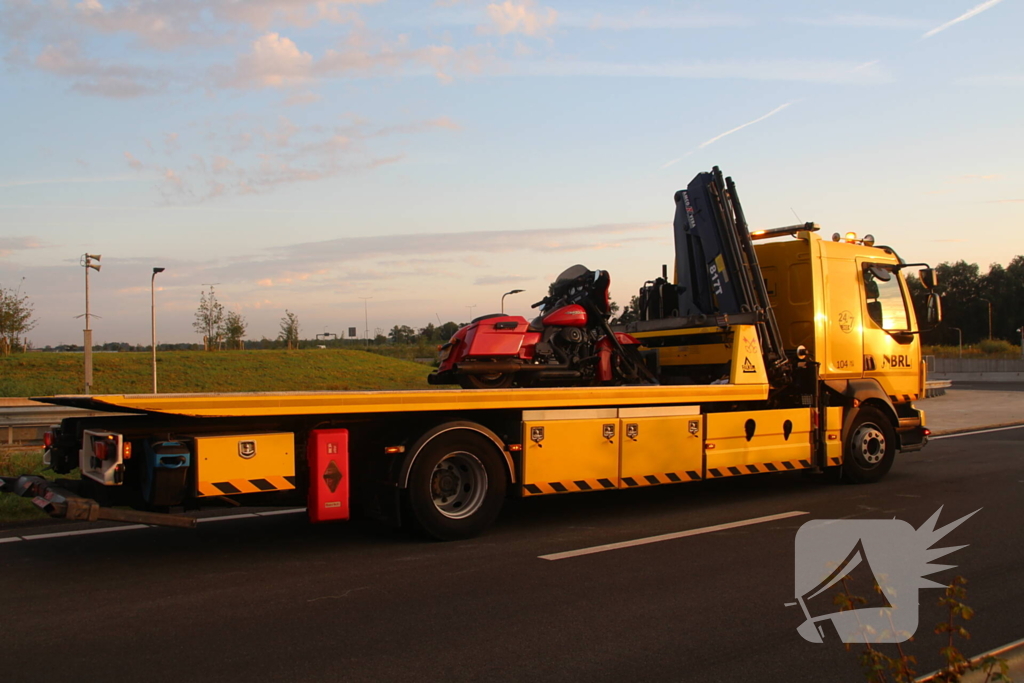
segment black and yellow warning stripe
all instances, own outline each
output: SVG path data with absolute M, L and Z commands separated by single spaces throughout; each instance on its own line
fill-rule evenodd
M 295 476 L 269 476 L 264 478 L 250 479 L 236 479 L 220 482 L 198 482 L 198 497 L 231 495 L 284 490 L 290 490 L 295 488 Z
M 522 488 L 523 496 L 551 494 L 612 489 L 618 488 L 614 479 L 605 478 L 586 479 L 558 482 L 524 484 Z
M 673 472 L 632 477 L 622 477 L 621 481 L 624 488 L 630 488 L 663 484 L 676 483 L 701 480 L 702 476 L 698 471 L 687 471 Z
M 842 457 L 828 457 L 828 466 L 839 466 L 842 462 Z
M 750 464 L 713 468 L 707 468 L 707 479 L 713 479 L 750 474 L 807 469 L 812 467 L 811 461 L 804 459 L 795 460 Z

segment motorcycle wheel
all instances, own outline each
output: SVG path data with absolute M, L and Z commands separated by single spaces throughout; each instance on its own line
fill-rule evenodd
M 514 374 L 508 373 L 495 373 L 491 374 L 467 374 L 459 377 L 459 384 L 465 389 L 501 389 L 511 387 L 514 379 Z

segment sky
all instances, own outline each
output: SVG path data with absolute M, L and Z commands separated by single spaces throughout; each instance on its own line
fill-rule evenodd
M 604 0 L 423 0 L 0 0 L 0 131 L 0 286 L 29 295 L 38 323 L 30 338 L 36 346 L 81 343 L 84 306 L 82 253 L 101 254 L 102 270 L 89 276 L 95 342 L 149 343 L 151 268 L 167 268 L 155 280 L 160 342 L 200 342 L 191 325 L 202 289 L 214 286 L 219 301 L 247 318 L 249 338 L 276 337 L 285 309 L 298 314 L 303 337 L 358 328 L 414 327 L 495 312 L 505 291 L 524 289 L 506 300 L 508 312 L 526 315 L 560 270 L 577 263 L 611 272 L 613 297 L 622 304 L 672 259 L 673 193 L 716 164 L 735 179 L 751 229 L 817 221 L 826 239 L 834 232 L 870 233 L 911 261 L 1005 263 L 1024 250 L 1020 227 L 1024 211 L 1024 43 L 1019 38 L 1024 9 L 1016 0 L 901 2 L 740 1 L 627 3 Z

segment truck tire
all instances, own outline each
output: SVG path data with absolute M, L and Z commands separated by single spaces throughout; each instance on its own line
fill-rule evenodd
M 493 444 L 474 434 L 467 432 L 455 432 L 450 435 L 443 435 L 431 441 L 417 457 L 411 469 L 407 488 L 409 508 L 416 526 L 431 538 L 444 541 L 465 539 L 478 535 L 495 521 L 503 505 L 507 487 L 507 478 L 504 460 Z
M 845 452 L 842 468 L 843 481 L 859 484 L 876 482 L 883 478 L 891 468 L 895 458 L 896 448 L 896 438 L 891 422 L 878 409 L 867 407 L 859 410 L 854 418 L 844 443 Z

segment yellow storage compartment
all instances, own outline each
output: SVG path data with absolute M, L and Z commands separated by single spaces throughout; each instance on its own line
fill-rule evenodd
M 619 481 L 619 423 L 616 409 L 555 410 L 524 411 L 523 420 L 522 492 L 524 496 L 617 488 Z
M 754 473 L 812 468 L 812 453 L 811 408 L 752 411 L 733 413 L 711 413 L 706 416 L 706 477 L 710 479 Z
M 294 435 L 290 433 L 266 433 L 259 434 L 220 436 L 202 436 L 194 437 L 197 491 L 199 497 L 218 496 L 295 489 L 295 454 Z
M 622 437 L 620 481 L 620 488 L 628 488 L 699 480 L 703 478 L 703 419 L 697 406 L 679 406 L 675 407 L 631 408 L 618 409 Z

